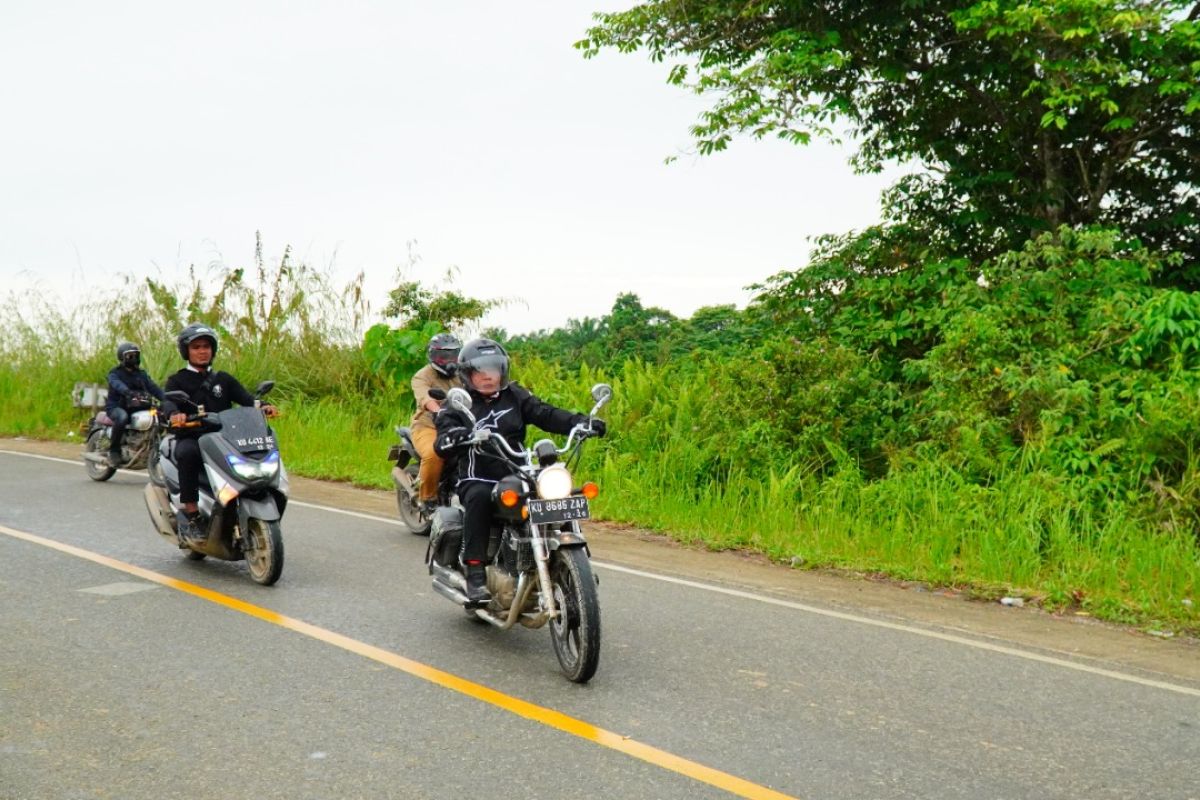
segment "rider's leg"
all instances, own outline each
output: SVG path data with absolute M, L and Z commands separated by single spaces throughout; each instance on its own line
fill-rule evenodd
M 124 433 L 130 419 L 128 412 L 123 408 L 118 406 L 106 412 L 112 421 L 109 455 L 110 464 L 117 467 L 121 460 L 121 445 Z
M 492 485 L 472 480 L 459 488 L 459 496 L 464 509 L 462 550 L 461 557 L 467 584 L 467 597 L 472 604 L 486 604 L 491 597 L 486 587 L 486 574 L 485 567 L 492 511 L 491 495 Z
M 433 501 L 437 499 L 438 485 L 443 465 L 442 459 L 434 452 L 434 442 L 436 438 L 436 428 L 421 426 L 412 429 L 411 436 L 415 447 L 421 459 L 419 473 L 419 500 L 424 501 Z

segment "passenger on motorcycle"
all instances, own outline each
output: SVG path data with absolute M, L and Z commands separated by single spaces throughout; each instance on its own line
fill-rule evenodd
M 116 354 L 118 365 L 109 371 L 107 376 L 108 388 L 105 410 L 112 423 L 110 451 L 108 455 L 108 465 L 115 468 L 122 466 L 121 446 L 124 433 L 130 421 L 130 413 L 150 406 L 150 396 L 155 397 L 161 401 L 164 397 L 164 393 L 140 366 L 140 348 L 132 342 L 123 342 L 117 346 Z
M 441 333 L 432 337 L 427 346 L 428 363 L 414 374 L 411 385 L 416 404 L 416 411 L 411 421 L 411 435 L 413 443 L 420 457 L 419 480 L 419 497 L 428 512 L 436 502 L 443 461 L 434 451 L 434 442 L 437 434 L 433 416 L 441 409 L 440 403 L 429 396 L 429 391 L 436 388 L 445 392 L 455 385 L 454 370 L 462 344 L 458 338 L 448 333 Z
M 460 556 L 466 579 L 468 601 L 474 606 L 484 605 L 491 599 L 486 584 L 486 559 L 492 512 L 492 490 L 496 482 L 512 472 L 509 464 L 486 445 L 470 445 L 474 431 L 485 430 L 503 437 L 515 448 L 523 447 L 527 424 L 531 423 L 548 432 L 565 435 L 576 425 L 588 422 L 588 415 L 573 413 L 546 403 L 518 384 L 509 382 L 509 359 L 503 347 L 491 339 L 481 338 L 468 342 L 459 354 L 457 373 L 462 385 L 471 395 L 474 427 L 462 413 L 450 408 L 443 409 L 435 418 L 437 433 L 435 449 L 442 457 L 458 451 L 456 492 L 464 509 L 462 550 Z M 604 436 L 604 420 L 592 419 L 593 435 Z
M 211 370 L 212 363 L 218 350 L 218 337 L 212 329 L 202 324 L 194 323 L 184 328 L 177 336 L 178 351 L 188 364 L 166 380 L 165 391 L 184 391 L 196 405 L 202 405 L 206 413 L 229 410 L 234 403 L 251 407 L 256 399 L 229 373 Z M 203 466 L 198 440 L 204 429 L 175 428 L 174 459 L 178 469 L 182 515 L 179 521 L 179 534 L 183 539 L 203 540 L 206 536 L 198 524 L 199 477 Z M 162 406 L 172 426 L 178 426 L 187 421 L 187 413 L 169 399 Z M 269 416 L 275 413 L 275 406 L 263 404 L 262 408 Z

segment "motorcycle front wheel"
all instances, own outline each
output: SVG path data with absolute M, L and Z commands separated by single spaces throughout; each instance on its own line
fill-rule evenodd
M 406 493 L 397 486 L 396 493 L 399 516 L 402 523 L 414 535 L 425 536 L 429 535 L 431 527 L 431 519 L 422 512 L 419 499 L 417 495 Z M 419 467 L 413 463 L 405 467 L 405 472 L 410 476 L 414 487 L 418 485 Z
M 559 615 L 549 623 L 553 647 L 561 668 L 569 680 L 578 683 L 585 683 L 593 677 L 598 666 L 601 638 L 598 590 L 586 552 L 578 546 L 555 551 L 550 566 L 550 573 L 554 599 Z
M 116 473 L 116 468 L 107 465 L 107 461 L 97 461 L 85 457 L 84 463 L 87 473 L 92 480 L 100 482 L 109 480 Z M 85 447 L 85 455 L 94 455 L 103 458 L 107 455 L 107 448 L 101 430 L 96 429 L 88 437 Z
M 276 521 L 267 521 L 255 518 L 250 518 L 245 532 L 244 553 L 251 577 L 256 583 L 266 586 L 274 584 L 281 575 L 284 562 L 284 549 L 280 523 Z

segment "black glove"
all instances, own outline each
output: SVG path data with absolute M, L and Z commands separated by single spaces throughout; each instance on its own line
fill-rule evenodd
M 585 430 L 590 424 L 590 432 L 588 435 L 594 437 L 603 437 L 606 432 L 606 425 L 605 421 L 599 418 L 591 418 L 583 415 L 579 415 L 577 424 L 585 426 Z

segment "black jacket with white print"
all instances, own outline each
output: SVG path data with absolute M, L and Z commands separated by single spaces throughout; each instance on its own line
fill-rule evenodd
M 438 435 L 435 441 L 435 451 L 439 456 L 457 458 L 457 481 L 481 481 L 494 483 L 512 472 L 512 468 L 488 445 L 468 445 L 467 441 L 475 430 L 485 429 L 501 436 L 515 449 L 523 446 L 528 423 L 553 434 L 566 435 L 575 424 L 586 423 L 588 416 L 571 412 L 546 403 L 518 384 L 511 383 L 491 398 L 485 398 L 472 390 L 472 413 L 477 421 L 473 426 L 461 412 L 447 408 L 438 413 L 435 420 Z

